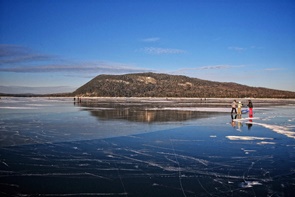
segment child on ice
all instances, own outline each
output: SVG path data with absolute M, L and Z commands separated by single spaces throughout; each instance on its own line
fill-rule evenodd
M 243 104 L 242 105 L 241 101 L 239 101 L 238 106 L 237 114 L 240 115 L 241 115 L 241 111 Z

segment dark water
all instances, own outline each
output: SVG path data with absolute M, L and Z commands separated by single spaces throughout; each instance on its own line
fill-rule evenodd
M 193 109 L 184 111 L 174 107 L 170 109 L 158 109 L 154 106 L 139 106 L 123 105 L 119 106 L 75 105 L 69 100 L 21 99 L 2 100 L 0 107 L 1 138 L 0 145 L 0 196 L 7 196 L 293 196 L 295 189 L 295 106 L 279 107 L 271 109 L 255 109 L 253 119 L 248 119 L 248 114 L 244 114 L 239 118 L 223 112 L 219 109 L 214 110 L 210 108 L 200 111 Z

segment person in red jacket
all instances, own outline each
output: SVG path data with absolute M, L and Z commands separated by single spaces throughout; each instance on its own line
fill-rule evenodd
M 249 102 L 247 106 L 248 106 L 249 110 L 249 117 L 252 116 L 253 116 L 253 105 L 251 100 L 249 100 Z

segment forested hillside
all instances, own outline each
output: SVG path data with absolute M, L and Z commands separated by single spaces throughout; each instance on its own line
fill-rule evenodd
M 87 96 L 110 97 L 188 97 L 211 98 L 215 97 L 222 98 L 228 97 L 237 98 L 249 97 L 260 98 L 295 98 L 295 92 L 284 91 L 258 87 L 252 87 L 234 83 L 217 82 L 177 75 L 173 75 L 152 73 L 139 73 L 135 74 L 115 75 L 99 75 L 75 91 L 72 95 L 79 96 Z

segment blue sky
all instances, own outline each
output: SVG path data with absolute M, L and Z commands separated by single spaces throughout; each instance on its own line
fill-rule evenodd
M 81 86 L 99 74 L 119 74 L 145 72 L 153 72 L 182 75 L 220 82 L 234 82 L 251 86 L 295 91 L 295 0 L 251 0 L 247 1 L 225 0 L 145 0 L 28 0 L 24 1 L 10 0 L 0 0 L 0 91 L 4 88 L 20 92 L 15 86 L 36 87 L 36 91 L 43 87 L 48 91 L 71 91 Z

